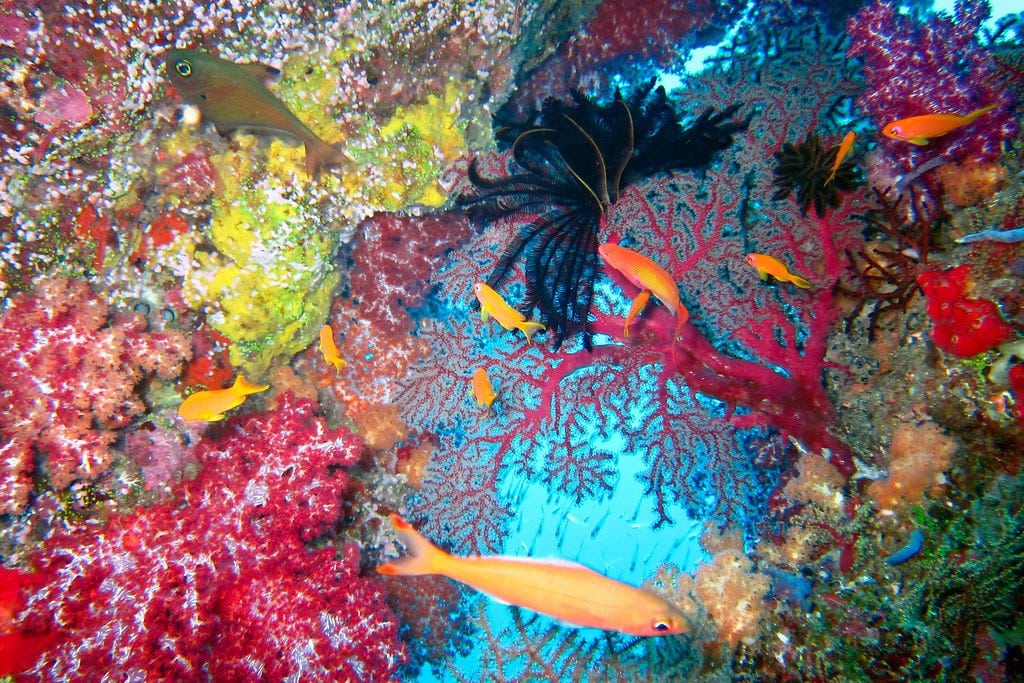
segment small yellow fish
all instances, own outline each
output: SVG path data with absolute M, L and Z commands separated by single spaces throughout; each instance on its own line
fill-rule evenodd
M 487 408 L 489 410 L 497 395 L 489 378 L 486 369 L 481 367 L 474 372 L 471 383 L 474 396 L 479 406 Z
M 769 255 L 756 253 L 751 253 L 746 255 L 746 262 L 756 269 L 762 280 L 767 280 L 769 275 L 782 282 L 791 282 L 798 287 L 806 289 L 810 287 L 810 283 L 805 279 L 790 272 L 787 266 L 777 259 Z
M 689 621 L 679 610 L 663 598 L 653 593 L 610 578 L 579 564 L 561 560 L 540 560 L 524 557 L 490 556 L 452 556 L 436 547 L 399 516 L 391 515 L 393 523 L 409 554 L 399 559 L 379 566 L 377 570 L 382 575 L 441 575 L 465 584 L 497 600 L 550 616 L 572 626 L 603 629 L 638 636 L 660 636 L 689 632 Z
M 269 385 L 256 385 L 248 381 L 240 374 L 232 386 L 227 389 L 198 391 L 188 396 L 179 407 L 177 415 L 188 421 L 205 421 L 209 422 L 223 420 L 226 412 L 242 404 L 248 395 L 264 391 L 269 388 Z
M 883 127 L 882 132 L 887 137 L 917 145 L 927 145 L 930 139 L 942 136 L 971 123 L 984 114 L 989 112 L 996 108 L 998 104 L 992 104 L 973 111 L 966 115 L 950 114 L 929 114 L 901 119 L 890 123 Z
M 330 325 L 324 325 L 321 329 L 319 337 L 321 351 L 325 361 L 334 366 L 337 372 L 347 365 L 347 361 L 340 357 L 339 350 L 335 343 L 333 330 Z
M 170 49 L 165 56 L 165 74 L 186 101 L 198 107 L 204 118 L 212 122 L 221 136 L 237 129 L 243 129 L 289 135 L 301 141 L 305 148 L 307 174 L 312 178 L 317 177 L 323 168 L 343 165 L 345 159 L 339 146 L 329 144 L 320 138 L 292 113 L 287 106 L 265 87 L 264 82 L 279 73 L 276 69 L 258 63 L 238 64 L 198 51 Z
M 838 169 L 847 155 L 852 149 L 855 139 L 855 133 L 850 130 L 844 137 L 838 148 L 834 162 L 829 176 L 825 182 L 826 185 L 832 181 Z
M 486 284 L 478 282 L 474 284 L 474 292 L 481 306 L 481 319 L 486 320 L 490 315 L 507 330 L 519 329 L 526 336 L 528 343 L 532 341 L 532 334 L 546 329 L 543 324 L 526 321 L 524 315 L 507 304 L 500 294 Z

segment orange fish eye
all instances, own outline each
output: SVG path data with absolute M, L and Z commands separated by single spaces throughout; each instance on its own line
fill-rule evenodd
M 663 621 L 658 621 L 653 624 L 654 631 L 662 632 L 670 630 L 671 626 L 667 622 Z
M 187 60 L 180 60 L 175 63 L 174 67 L 177 74 L 182 77 L 187 78 L 192 75 L 192 68 L 191 63 Z
M 887 132 L 893 135 L 900 135 L 901 133 L 901 129 L 899 126 L 893 125 L 891 126 L 890 126 Z

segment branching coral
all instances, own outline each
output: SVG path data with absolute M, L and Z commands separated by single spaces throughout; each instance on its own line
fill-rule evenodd
M 688 127 L 684 128 L 662 89 L 650 82 L 625 100 L 618 91 L 610 103 L 601 105 L 576 91 L 572 105 L 553 99 L 546 100 L 540 112 L 531 115 L 525 122 L 503 122 L 497 137 L 511 143 L 512 159 L 522 171 L 502 178 L 484 179 L 473 162 L 468 176 L 476 191 L 459 196 L 457 202 L 478 217 L 524 216 L 528 218 L 486 282 L 493 288 L 499 287 L 517 261 L 524 257 L 527 294 L 521 308 L 527 312 L 539 307 L 542 320 L 553 334 L 555 347 L 577 332 L 582 332 L 585 346 L 591 348 L 591 332 L 586 324 L 593 299 L 593 283 L 599 264 L 597 253 L 598 235 L 606 209 L 618 201 L 621 191 L 639 178 L 669 169 L 698 168 L 709 163 L 714 154 L 730 145 L 733 135 L 747 127 L 748 120 L 729 121 L 740 105 L 734 104 L 717 113 L 709 108 Z
M 110 321 L 107 304 L 91 293 L 87 282 L 55 278 L 42 280 L 31 295 L 18 295 L 0 318 L 0 333 L 8 347 L 0 359 L 0 395 L 5 406 L 0 423 L 0 512 L 19 512 L 24 508 L 30 491 L 36 453 L 40 454 L 52 486 L 61 491 L 77 480 L 94 481 L 106 471 L 116 454 L 110 449 L 120 430 L 146 409 L 135 389 L 149 374 L 169 379 L 177 375 L 182 361 L 190 356 L 187 341 L 177 333 L 147 333 L 141 315 Z
M 355 544 L 309 551 L 303 544 L 329 531 L 342 513 L 341 499 L 350 481 L 345 470 L 361 458 L 363 443 L 344 428 L 330 430 L 309 402 L 285 395 L 274 413 L 245 415 L 228 421 L 217 437 L 201 441 L 194 451 L 204 470 L 181 488 L 181 503 L 163 503 L 112 519 L 107 526 L 57 531 L 42 550 L 30 558 L 37 571 L 37 586 L 15 625 L 27 633 L 52 633 L 55 643 L 24 679 L 81 681 L 113 676 L 142 680 L 251 679 L 259 672 L 280 681 L 297 674 L 308 680 L 389 680 L 406 655 L 397 638 L 398 623 L 386 606 L 382 585 L 359 575 L 359 552 Z

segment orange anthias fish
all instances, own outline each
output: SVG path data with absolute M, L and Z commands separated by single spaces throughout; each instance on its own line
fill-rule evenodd
M 452 556 L 439 549 L 417 532 L 400 516 L 390 515 L 400 538 L 407 548 L 409 555 L 378 567 L 378 572 L 385 575 L 413 575 L 438 574 L 468 585 L 500 601 L 545 614 L 573 626 L 603 629 L 638 636 L 652 636 L 678 634 L 689 631 L 687 618 L 666 600 L 650 592 L 604 576 L 582 565 L 565 561 L 499 556 Z
M 334 366 L 336 371 L 340 371 L 343 367 L 347 365 L 347 361 L 340 357 L 339 350 L 335 343 L 333 331 L 330 325 L 324 325 L 321 329 L 319 337 L 321 351 L 325 361 Z
M 489 409 L 494 401 L 498 397 L 489 378 L 486 369 L 481 367 L 474 372 L 471 383 L 474 396 L 479 406 Z
M 260 64 L 237 64 L 197 51 L 170 49 L 165 56 L 166 75 L 186 101 L 198 107 L 203 117 L 211 121 L 222 136 L 236 129 L 248 129 L 292 136 L 304 144 L 306 156 L 306 172 L 315 179 L 323 168 L 342 165 L 345 161 L 340 146 L 329 144 L 320 138 L 292 113 L 287 106 L 265 87 L 264 82 L 279 73 L 275 68 Z
M 474 284 L 474 292 L 481 306 L 481 319 L 486 320 L 490 315 L 507 330 L 518 329 L 524 333 L 528 342 L 532 342 L 532 334 L 546 329 L 543 324 L 526 321 L 524 315 L 507 304 L 503 298 L 492 288 L 486 284 L 478 282 Z
M 676 335 L 689 318 L 688 310 L 681 302 L 677 285 L 670 275 L 656 263 L 644 255 L 613 243 L 606 243 L 598 246 L 598 252 L 607 264 L 621 273 L 632 284 L 642 290 L 634 299 L 625 321 L 624 337 L 629 338 L 629 327 L 633 319 L 644 307 L 652 294 L 675 315 L 677 320 L 675 331 Z
M 798 287 L 806 289 L 810 287 L 810 283 L 805 279 L 790 272 L 787 266 L 777 259 L 769 255 L 756 253 L 751 253 L 746 255 L 745 259 L 747 263 L 756 269 L 762 280 L 767 280 L 769 275 L 782 282 L 791 282 Z
M 996 108 L 998 104 L 992 104 L 976 110 L 966 115 L 948 114 L 931 114 L 906 118 L 889 123 L 882 128 L 882 133 L 887 137 L 917 145 L 927 145 L 930 139 L 942 136 L 971 123 L 984 114 Z
M 245 379 L 243 375 L 239 375 L 231 387 L 224 389 L 199 391 L 188 396 L 179 407 L 178 415 L 188 421 L 218 421 L 224 419 L 226 412 L 242 404 L 248 395 L 264 391 L 269 388 L 269 385 L 256 385 Z
M 855 133 L 850 130 L 844 137 L 840 144 L 829 176 L 825 182 L 826 185 L 832 181 L 838 169 L 847 155 L 852 149 L 855 139 Z

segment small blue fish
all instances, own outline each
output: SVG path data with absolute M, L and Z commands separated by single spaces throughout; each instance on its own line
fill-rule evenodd
M 924 533 L 916 528 L 911 534 L 908 543 L 902 548 L 885 559 L 886 563 L 891 566 L 895 566 L 903 563 L 914 557 L 922 550 L 924 541 Z
M 973 243 L 983 241 L 989 241 L 1005 243 L 1012 243 L 1024 241 L 1024 226 L 1010 230 L 990 229 L 956 238 L 955 241 L 961 244 Z

